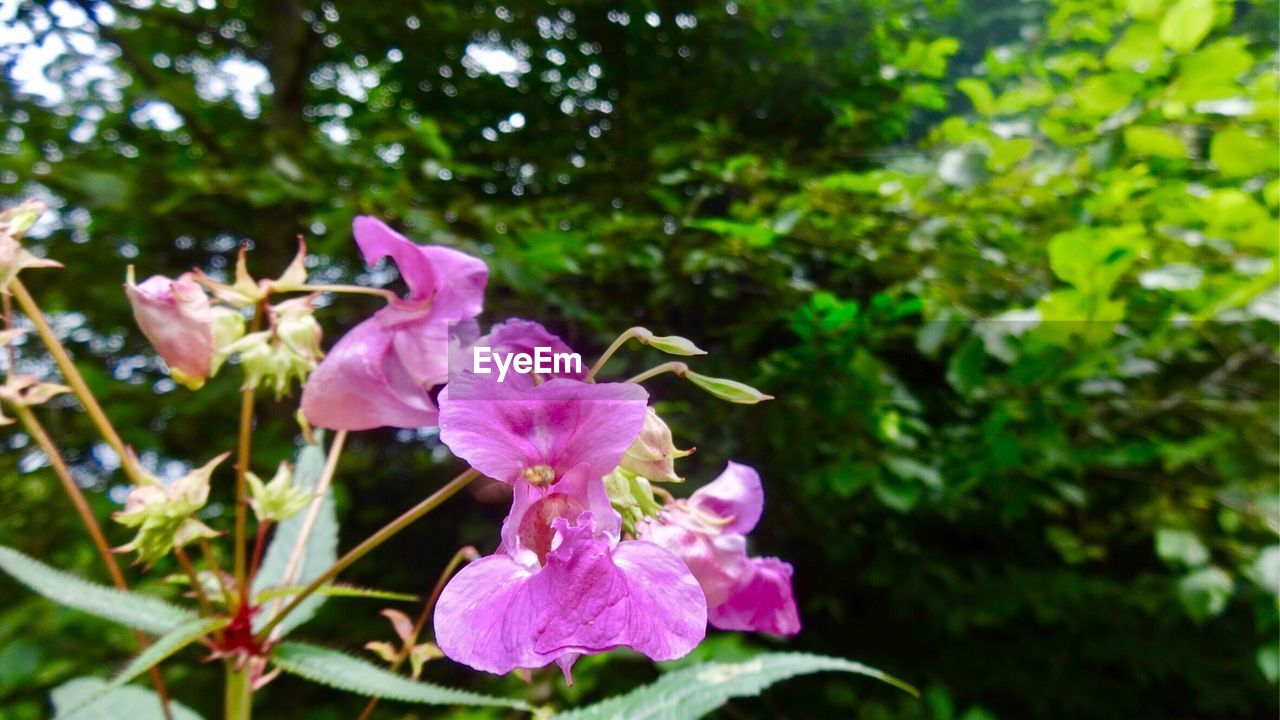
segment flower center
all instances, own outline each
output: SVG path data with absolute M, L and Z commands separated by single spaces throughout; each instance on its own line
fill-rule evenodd
M 542 464 L 524 468 L 521 472 L 521 477 L 532 486 L 539 487 L 548 486 L 555 482 L 556 478 L 554 469 L 548 465 Z

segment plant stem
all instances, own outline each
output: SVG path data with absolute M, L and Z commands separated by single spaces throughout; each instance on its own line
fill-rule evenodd
M 402 648 L 388 670 L 395 673 L 409 657 L 446 583 L 458 566 L 465 560 L 474 560 L 479 554 L 473 546 L 466 546 L 457 551 L 443 570 L 413 627 L 409 636 L 403 639 Z M 379 702 L 379 697 L 372 697 L 357 720 L 368 720 Z
M 207 563 L 217 579 L 222 595 L 224 607 L 230 608 L 232 600 L 231 595 L 225 581 L 224 574 L 213 550 L 207 538 L 200 537 L 198 541 L 200 545 L 201 549 Z
M 14 412 L 26 431 L 36 442 L 48 458 L 53 469 L 86 528 L 116 588 L 124 592 L 129 592 L 129 587 L 97 521 L 81 490 L 74 480 L 60 452 L 30 408 L 24 405 L 14 405 Z M 168 691 L 158 668 L 153 666 L 149 672 L 152 684 L 161 701 L 166 720 L 172 720 Z M 150 643 L 143 631 L 135 630 L 135 635 L 140 649 L 146 650 Z
M 213 617 L 215 613 L 196 571 L 186 551 L 180 547 L 175 549 L 175 556 L 183 569 L 189 577 L 202 613 L 207 617 Z
M 379 296 L 392 302 L 400 298 L 393 292 L 385 289 L 343 284 L 305 284 L 281 287 L 277 286 L 272 287 L 272 292 L 327 292 L 351 294 L 359 294 Z
M 688 370 L 688 366 L 683 362 L 673 361 L 661 364 L 628 379 L 626 382 L 635 383 L 640 383 L 644 381 L 667 372 L 673 373 L 682 378 Z
M 632 327 L 620 334 L 596 361 L 591 367 L 584 378 L 584 381 L 591 382 L 599 371 L 611 357 L 619 349 L 630 339 L 634 338 L 645 329 L 637 327 Z
M 24 313 L 29 318 L 67 383 L 91 419 L 101 436 L 119 457 L 122 469 L 132 482 L 140 484 L 141 472 L 133 455 L 129 452 L 68 353 L 61 343 L 33 298 L 19 279 L 15 277 L 10 283 L 10 290 Z
M 257 528 L 254 549 L 250 561 L 248 576 L 248 582 L 251 584 L 259 569 L 264 549 L 267 532 L 272 522 L 260 520 L 257 525 Z
M 246 474 L 249 470 L 255 395 L 255 388 L 246 386 L 241 392 L 241 405 L 240 409 L 235 490 L 236 494 L 234 544 L 234 575 L 240 603 L 247 602 L 248 594 L 245 590 L 246 574 L 246 558 L 247 506 Z M 263 303 L 260 303 L 251 322 L 249 332 L 256 332 L 261 328 L 264 311 Z
M 249 677 L 249 669 L 247 664 L 242 669 L 236 669 L 232 662 L 227 662 L 227 667 L 225 701 L 225 720 L 249 720 L 252 716 L 252 687 Z
M 259 640 L 267 638 L 276 625 L 310 595 L 352 564 L 376 548 L 408 526 L 437 507 L 450 497 L 464 488 L 480 474 L 473 469 L 468 469 L 451 480 L 430 496 L 371 535 L 350 551 L 293 597 L 281 612 L 275 615 L 257 635 Z

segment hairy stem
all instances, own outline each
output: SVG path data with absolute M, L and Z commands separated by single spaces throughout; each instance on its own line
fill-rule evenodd
M 246 573 L 247 491 L 246 473 L 249 472 L 254 411 L 255 393 L 256 388 L 246 386 L 241 392 L 235 488 L 236 495 L 234 545 L 234 570 L 235 582 L 241 603 L 247 602 L 248 594 L 245 589 Z M 251 322 L 249 332 L 256 332 L 261 328 L 264 309 L 261 302 Z
M 622 333 L 618 337 L 602 354 L 591 367 L 584 378 L 584 381 L 591 382 L 599 371 L 616 352 L 629 340 L 637 336 L 644 328 L 632 327 Z
M 277 624 L 308 597 L 352 564 L 425 515 L 462 489 L 480 475 L 476 470 L 468 469 L 454 478 L 430 496 L 371 535 L 341 558 L 332 566 L 310 583 L 290 601 L 280 613 L 276 614 L 258 634 L 260 640 L 268 637 Z
M 409 636 L 403 639 L 402 647 L 396 658 L 389 668 L 392 673 L 396 672 L 409 657 L 447 581 L 462 562 L 474 560 L 479 555 L 475 547 L 467 546 L 457 551 L 443 570 L 413 627 Z M 379 698 L 372 697 L 357 720 L 368 720 L 379 703 Z
M 34 325 L 40 338 L 57 365 L 66 382 L 89 416 L 103 439 L 119 457 L 123 471 L 135 484 L 139 484 L 141 472 L 133 455 L 129 452 L 68 353 L 59 340 L 32 296 L 18 278 L 11 280 L 10 289 L 23 312 Z

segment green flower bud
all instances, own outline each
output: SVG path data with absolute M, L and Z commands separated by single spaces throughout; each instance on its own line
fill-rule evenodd
M 265 483 L 253 473 L 246 473 L 246 479 L 249 485 L 251 498 L 250 503 L 257 517 L 260 522 L 281 522 L 300 512 L 310 502 L 311 496 L 310 492 L 303 488 L 293 486 L 292 481 L 293 473 L 288 463 L 281 462 L 276 473 L 270 481 Z
M 209 493 L 209 481 L 214 468 L 230 454 L 224 453 L 165 487 L 158 478 L 144 474 L 144 482 L 131 490 L 126 500 L 125 509 L 112 517 L 126 527 L 138 527 L 138 532 L 131 543 L 116 549 L 120 552 L 137 552 L 139 562 L 150 565 L 173 550 L 201 537 L 211 537 L 217 534 L 192 516 L 206 504 Z
M 670 429 L 651 407 L 649 407 L 640 434 L 621 460 L 621 468 L 631 473 L 637 474 L 656 482 L 683 482 L 683 478 L 674 473 L 674 459 L 690 455 L 694 450 L 680 450 L 675 447 Z
M 637 523 L 647 517 L 656 517 L 662 507 L 654 497 L 652 487 L 647 479 L 622 468 L 618 468 L 604 478 L 606 492 L 614 509 L 621 515 L 624 530 L 630 533 L 635 533 Z

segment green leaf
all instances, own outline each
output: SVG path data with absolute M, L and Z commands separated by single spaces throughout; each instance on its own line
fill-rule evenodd
M 74 708 L 85 706 L 75 715 L 80 720 L 162 720 L 166 720 L 160 698 L 151 690 L 131 686 L 118 688 L 104 694 L 100 691 L 107 683 L 99 677 L 81 677 L 69 681 L 52 690 L 51 699 L 56 714 L 68 713 Z M 202 720 L 200 715 L 183 705 L 171 699 L 169 706 L 174 720 Z
M 739 404 L 754 404 L 767 400 L 771 400 L 774 396 L 767 395 L 746 384 L 732 380 L 707 376 L 691 371 L 686 371 L 684 377 L 694 384 L 720 399 Z
M 520 700 L 489 696 L 439 686 L 408 679 L 341 652 L 303 643 L 285 642 L 278 645 L 271 653 L 271 661 L 285 672 L 344 691 L 360 695 L 420 704 L 507 707 L 522 710 L 532 710 L 527 704 Z
M 701 717 L 720 707 L 733 698 L 756 696 L 773 684 L 797 676 L 827 671 L 846 672 L 868 676 L 890 684 L 918 697 L 919 693 L 911 686 L 878 670 L 859 663 L 838 658 L 799 653 L 770 653 L 737 663 L 709 662 L 667 673 L 654 683 L 592 705 L 558 714 L 552 720 L 690 720 Z
M 1179 0 L 1166 14 L 1161 22 L 1159 33 L 1161 41 L 1168 47 L 1178 52 L 1187 52 L 1197 47 L 1204 39 L 1212 28 L 1214 11 L 1214 0 Z
M 1049 257 L 1052 270 L 1061 279 L 1087 294 L 1107 295 L 1116 283 L 1148 247 L 1144 228 L 1136 224 L 1103 229 L 1087 227 L 1071 230 L 1055 235 L 1049 242 Z
M 738 222 L 717 218 L 712 218 L 688 222 L 687 227 L 705 230 L 724 237 L 739 239 L 754 247 L 765 247 L 771 245 L 779 235 L 768 225 Z
M 1210 159 L 1225 176 L 1232 177 L 1250 177 L 1275 168 L 1280 149 L 1274 140 L 1255 136 L 1238 127 L 1229 127 L 1215 134 L 1210 144 Z
M 1126 129 L 1124 133 L 1125 145 L 1137 155 L 1175 159 L 1182 159 L 1187 157 L 1187 149 L 1182 139 L 1177 135 L 1165 129 L 1154 127 L 1133 126 Z
M 1234 585 L 1231 576 L 1218 567 L 1208 567 L 1196 571 L 1182 578 L 1177 585 L 1178 597 L 1188 615 L 1196 622 L 1202 622 L 1219 614 L 1225 609 L 1227 602 L 1233 593 Z
M 955 83 L 956 88 L 962 92 L 968 97 L 977 113 L 984 115 L 990 114 L 994 104 L 994 95 L 988 83 L 978 78 L 962 78 Z
M 1195 567 L 1203 564 L 1209 560 L 1209 552 L 1194 533 L 1187 530 L 1172 528 L 1159 528 L 1156 533 L 1156 553 L 1163 560 L 1170 562 L 1177 562 L 1190 567 Z
M 417 601 L 419 596 L 376 589 L 341 584 L 323 586 L 314 592 L 330 597 L 373 599 L 404 602 Z M 301 585 L 268 588 L 258 593 L 255 597 L 255 602 L 260 604 L 265 601 L 294 595 L 302 591 L 306 587 Z
M 338 560 L 338 522 L 331 492 L 323 499 L 294 576 L 286 581 L 284 575 L 309 511 L 309 507 L 278 526 L 267 549 L 260 569 L 253 582 L 253 591 L 255 595 L 286 585 L 305 585 L 320 575 Z M 294 482 L 296 486 L 313 490 L 322 473 L 326 456 L 323 444 L 323 436 L 318 436 L 316 445 L 308 445 L 299 452 L 294 472 Z M 324 594 L 315 593 L 308 597 L 277 626 L 282 637 L 311 618 L 326 599 Z M 254 630 L 261 629 L 270 618 L 272 610 L 283 609 L 283 603 L 274 603 L 254 618 Z
M 161 634 L 192 619 L 194 615 L 159 599 L 138 593 L 129 593 L 92 583 L 44 564 L 8 547 L 0 546 L 0 570 L 4 571 L 36 592 L 55 602 L 113 622 L 154 634 Z
M 224 618 L 196 618 L 182 624 L 157 638 L 144 650 L 136 656 L 120 671 L 91 695 L 65 711 L 61 711 L 55 720 L 62 720 L 79 715 L 80 711 L 111 692 L 120 688 L 172 655 L 208 634 L 227 626 L 230 620 Z
M 1133 70 L 1144 73 L 1165 70 L 1164 55 L 1164 47 L 1158 35 L 1158 28 L 1153 23 L 1138 23 L 1129 27 L 1120 41 L 1110 48 L 1105 56 L 1104 61 L 1109 68 L 1117 70 Z

